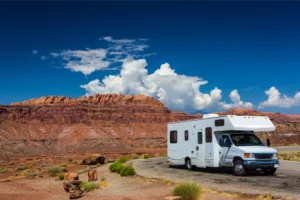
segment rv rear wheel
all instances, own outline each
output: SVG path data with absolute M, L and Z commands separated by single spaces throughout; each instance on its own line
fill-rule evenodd
M 191 160 L 190 159 L 186 159 L 185 163 L 186 167 L 188 170 L 192 170 L 193 167 L 192 166 Z
M 262 169 L 263 173 L 267 175 L 272 175 L 276 172 L 276 168 L 268 168 L 266 169 Z
M 233 165 L 233 169 L 234 175 L 238 176 L 242 176 L 246 175 L 247 172 L 244 166 L 243 161 L 239 160 L 235 161 Z

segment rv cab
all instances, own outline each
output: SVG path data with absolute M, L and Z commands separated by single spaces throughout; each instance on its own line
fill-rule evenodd
M 274 174 L 279 166 L 277 158 L 277 150 L 267 146 L 253 133 L 258 132 L 267 132 L 274 131 L 275 127 L 269 118 L 264 116 L 237 116 L 233 115 L 223 116 L 219 116 L 215 114 L 209 114 L 200 119 L 171 123 L 168 124 L 168 159 L 170 163 L 186 165 L 189 170 L 195 167 L 205 168 L 208 167 L 232 167 L 234 174 L 240 176 L 246 175 L 248 170 L 261 169 L 266 174 Z

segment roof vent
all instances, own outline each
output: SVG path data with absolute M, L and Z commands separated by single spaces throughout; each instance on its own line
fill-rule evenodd
M 204 113 L 203 118 L 210 118 L 219 117 L 219 115 L 217 114 L 210 113 L 212 114 L 205 114 Z

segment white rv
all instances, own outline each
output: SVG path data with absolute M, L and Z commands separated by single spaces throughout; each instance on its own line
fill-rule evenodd
M 250 170 L 260 169 L 266 174 L 274 174 L 279 166 L 277 158 L 277 150 L 266 146 L 257 136 L 252 133 L 257 132 L 265 132 L 274 131 L 275 127 L 269 118 L 265 116 L 238 116 L 234 115 L 222 116 L 215 114 L 208 114 L 203 116 L 203 119 L 198 119 L 172 123 L 168 123 L 168 161 L 173 164 L 186 165 L 187 170 L 196 167 L 204 168 L 209 167 L 232 167 L 235 175 L 243 176 Z

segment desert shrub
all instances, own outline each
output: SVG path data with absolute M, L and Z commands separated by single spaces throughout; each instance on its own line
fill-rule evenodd
M 73 160 L 71 159 L 70 159 L 68 160 L 70 164 Z
M 30 174 L 34 172 L 33 171 L 29 169 L 24 169 L 26 170 L 21 171 L 21 175 L 26 177 Z
M 133 154 L 132 157 L 132 159 L 139 159 L 141 157 L 137 154 Z
M 100 164 L 98 163 L 97 162 L 96 167 L 100 167 Z
M 14 165 L 16 164 L 12 161 L 11 161 L 7 164 L 10 166 Z
M 201 194 L 201 190 L 200 186 L 193 182 L 188 182 L 186 183 L 182 183 L 177 186 L 173 189 L 172 194 L 175 196 L 181 196 L 183 200 L 196 200 L 199 196 Z
M 99 188 L 99 185 L 94 182 L 89 182 L 83 181 L 80 185 L 84 190 L 84 191 L 88 192 L 93 190 Z
M 18 171 L 28 169 L 28 166 L 22 163 L 21 163 L 19 167 L 17 169 Z
M 129 158 L 125 156 L 122 156 L 116 161 L 123 164 L 124 163 L 125 163 L 130 160 Z
M 166 152 L 165 154 L 162 154 L 159 156 L 163 157 L 167 157 L 167 156 Z
M 106 178 L 105 177 L 101 177 L 100 181 L 106 181 Z
M 132 176 L 136 174 L 134 168 L 129 166 L 125 166 L 125 168 L 124 166 L 120 172 L 120 175 L 123 176 Z
M 40 173 L 36 175 L 39 177 L 42 178 L 44 176 Z
M 296 152 L 295 155 L 299 157 L 300 157 L 300 152 Z
M 59 174 L 58 176 L 58 180 L 64 180 L 64 174 Z
M 74 164 L 78 164 L 78 162 L 76 161 L 74 161 Z
M 144 154 L 143 158 L 144 156 L 144 159 L 149 159 L 150 156 L 148 154 Z
M 0 168 L 0 174 L 3 174 L 7 172 L 7 169 L 5 168 Z
M 60 163 L 59 166 L 63 167 L 67 167 L 68 165 L 65 163 Z
M 111 172 L 115 172 L 120 173 L 120 172 L 123 168 L 124 167 L 122 163 L 116 162 L 114 163 L 111 165 L 110 165 L 109 169 Z
M 55 176 L 59 173 L 65 172 L 67 171 L 64 167 L 58 166 L 52 166 L 47 168 L 47 173 L 51 176 Z

